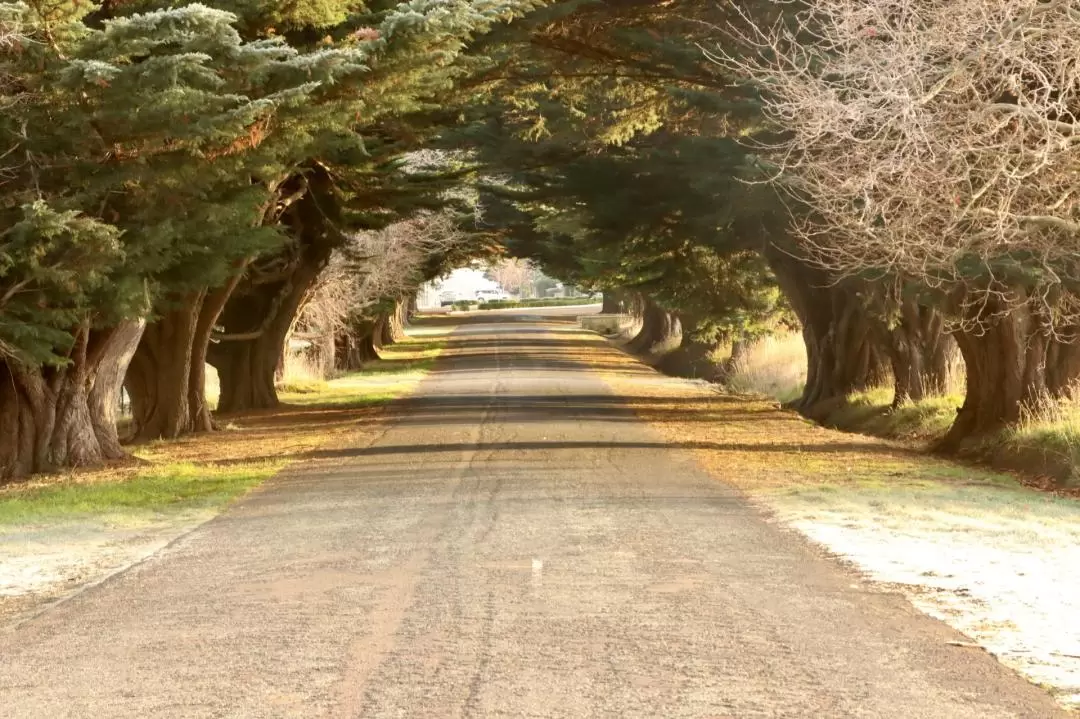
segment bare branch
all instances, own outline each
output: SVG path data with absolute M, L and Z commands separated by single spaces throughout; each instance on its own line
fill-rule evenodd
M 445 213 L 425 213 L 380 230 L 355 234 L 342 250 L 337 252 L 310 293 L 295 327 L 309 333 L 337 332 L 345 328 L 350 317 L 361 315 L 384 299 L 398 299 L 414 291 L 423 280 L 421 273 L 425 264 L 432 256 L 447 253 L 465 242 L 468 235 L 459 228 L 453 217 Z
M 764 25 L 740 8 L 725 45 L 710 53 L 713 60 L 761 87 L 766 115 L 784 134 L 779 144 L 753 148 L 779 166 L 781 186 L 804 201 L 810 211 L 796 229 L 810 256 L 842 277 L 875 269 L 943 288 L 961 287 L 1018 301 L 1073 302 L 1060 288 L 1080 286 L 1080 208 L 1075 191 L 1080 164 L 1080 10 L 1067 0 L 811 0 L 804 5 L 778 3 L 782 21 Z

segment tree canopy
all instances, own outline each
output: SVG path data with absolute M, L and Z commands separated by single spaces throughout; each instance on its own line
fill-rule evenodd
M 1077 85 L 1071 67 L 1076 13 L 1059 3 L 1011 0 L 987 15 L 977 2 L 914 4 L 901 0 L 811 0 L 805 3 L 577 0 L 418 0 L 164 3 L 157 0 L 0 2 L 0 435 L 0 478 L 123 456 L 110 408 L 123 385 L 132 400 L 134 437 L 148 439 L 214 429 L 204 387 L 208 361 L 221 376 L 221 412 L 275 406 L 275 371 L 293 333 L 321 331 L 332 362 L 351 366 L 369 357 L 418 284 L 476 256 L 528 258 L 557 279 L 617 296 L 642 316 L 639 350 L 670 350 L 661 367 L 697 376 L 716 356 L 781 326 L 801 326 L 810 359 L 806 391 L 795 406 L 811 416 L 857 390 L 891 378 L 898 403 L 938 391 L 949 354 L 958 347 L 967 368 L 967 398 L 951 437 L 954 443 L 1018 419 L 1026 407 L 1061 396 L 1077 377 L 1073 174 Z

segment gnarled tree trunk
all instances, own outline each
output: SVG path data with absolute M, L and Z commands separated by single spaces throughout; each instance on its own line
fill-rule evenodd
M 728 357 L 722 362 L 711 380 L 722 383 L 728 382 L 733 375 L 739 370 L 740 366 L 748 356 L 752 344 L 751 340 L 744 338 L 740 338 L 732 341 L 730 353 Z
M 950 374 L 958 351 L 955 341 L 945 332 L 943 316 L 937 309 L 921 305 L 911 298 L 900 301 L 898 321 L 890 327 L 883 321 L 876 322 L 880 343 L 889 357 L 894 383 L 893 409 L 908 401 L 918 401 L 931 396 L 939 396 L 947 391 Z
M 0 480 L 8 480 L 39 472 L 94 465 L 106 460 L 124 458 L 125 454 L 117 441 L 114 419 L 115 403 L 119 401 L 120 382 L 143 328 L 142 322 L 133 321 L 105 330 L 79 329 L 69 364 L 61 368 L 23 365 L 13 360 L 0 362 L 0 468 Z
M 206 357 L 218 370 L 221 387 L 218 411 L 225 413 L 277 407 L 278 401 L 275 385 L 275 374 L 296 316 L 341 238 L 324 212 L 336 206 L 329 177 L 323 170 L 315 169 L 308 174 L 308 193 L 290 206 L 285 218 L 295 239 L 288 247 L 261 267 L 255 262 L 225 306 L 219 321 L 225 331 L 210 347 Z
M 132 403 L 133 439 L 140 440 L 178 437 L 188 433 L 212 431 L 213 424 L 206 396 L 205 379 L 206 355 L 211 335 L 226 302 L 239 281 L 237 274 L 222 287 L 197 291 L 177 302 L 177 308 L 163 314 L 158 320 L 147 327 L 129 368 L 125 383 Z
M 132 320 L 114 328 L 108 340 L 110 344 L 106 351 L 104 360 L 99 364 L 88 397 L 90 417 L 104 457 L 108 459 L 120 459 L 127 456 L 119 441 L 117 426 L 117 412 L 126 373 L 135 354 L 146 325 L 144 320 Z
M 381 326 L 381 335 L 379 339 L 380 346 L 390 345 L 405 338 L 405 328 L 408 321 L 406 304 L 399 299 L 395 304 L 393 311 L 386 314 Z
M 704 379 L 711 381 L 718 375 L 718 369 L 713 359 L 713 355 L 717 349 L 719 343 L 717 339 L 705 340 L 698 320 L 684 314 L 680 316 L 682 331 L 681 341 L 677 348 L 663 356 L 656 366 L 663 372 L 673 376 Z
M 873 322 L 856 291 L 850 285 L 834 283 L 823 273 L 778 250 L 766 251 L 766 256 L 781 288 L 801 322 L 808 362 L 807 381 L 802 397 L 792 404 L 803 415 L 816 419 L 822 419 L 851 394 L 887 382 L 890 377 L 888 357 L 875 336 Z
M 374 323 L 370 322 L 357 323 L 350 331 L 339 334 L 336 343 L 336 370 L 349 372 L 362 370 L 367 363 L 380 359 L 375 344 Z
M 1060 348 L 1056 350 L 1052 384 L 1048 382 L 1047 360 L 1051 344 L 1048 324 L 1027 306 L 1007 308 L 994 301 L 983 302 L 965 319 L 964 328 L 954 334 L 964 360 L 967 376 L 965 398 L 953 424 L 938 446 L 940 451 L 956 451 L 967 441 L 988 435 L 1020 420 L 1025 410 L 1035 408 L 1054 397 L 1051 386 L 1058 390 L 1076 380 L 1076 375 L 1067 376 L 1078 368 L 1071 348 L 1062 355 Z
M 677 315 L 664 309 L 654 301 L 649 298 L 645 298 L 642 314 L 642 324 L 638 333 L 626 346 L 627 350 L 634 353 L 648 355 L 658 355 L 675 347 L 681 340 L 682 330 L 680 321 Z
M 1052 398 L 1076 398 L 1078 392 L 1080 379 L 1080 327 L 1063 328 L 1060 337 L 1051 338 L 1048 343 L 1045 365 L 1045 375 L 1046 390 Z

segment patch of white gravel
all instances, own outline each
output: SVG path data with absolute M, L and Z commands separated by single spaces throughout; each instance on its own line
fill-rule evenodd
M 1012 492 L 1003 493 L 1003 500 L 981 500 L 974 496 L 959 497 L 945 489 L 940 497 L 930 490 L 920 496 L 895 499 L 879 493 L 833 496 L 811 493 L 766 499 L 777 517 L 833 553 L 848 560 L 876 580 L 901 590 L 917 608 L 948 623 L 1017 671 L 1050 690 L 1065 707 L 1080 708 L 1080 503 L 1054 500 L 1014 502 Z
M 214 513 L 201 511 L 137 521 L 114 521 L 90 520 L 29 527 L 0 529 L 0 624 L 15 622 L 32 615 L 45 605 L 75 593 L 158 552 L 172 541 L 207 520 Z

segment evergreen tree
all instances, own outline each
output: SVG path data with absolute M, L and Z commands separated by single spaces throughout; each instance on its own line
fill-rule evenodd
M 299 104 L 318 84 L 312 80 L 319 66 L 295 67 L 295 54 L 282 41 L 244 42 L 231 26 L 232 15 L 199 5 L 132 16 L 91 28 L 66 4 L 33 5 L 0 5 L 1 21 L 26 33 L 26 42 L 5 54 L 5 136 L 17 138 L 9 156 L 26 159 L 11 166 L 2 208 L 5 229 L 2 256 L 4 383 L 0 404 L 5 442 L 0 458 L 0 471 L 5 477 L 120 456 L 110 412 L 148 309 L 177 268 L 195 263 L 212 276 L 221 246 L 248 253 L 274 240 L 274 230 L 252 223 L 252 212 L 268 200 L 264 189 L 236 179 L 259 169 L 245 161 L 279 110 Z

